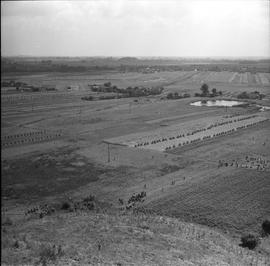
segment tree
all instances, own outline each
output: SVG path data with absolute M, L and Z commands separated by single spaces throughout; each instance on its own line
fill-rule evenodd
M 202 95 L 205 96 L 209 94 L 209 88 L 207 84 L 205 83 L 201 86 L 200 90 L 202 91 Z
M 103 84 L 105 85 L 103 86 L 107 87 L 111 87 L 111 82 L 108 82 Z
M 270 221 L 269 220 L 265 220 L 262 224 L 262 228 L 265 234 L 268 235 L 270 234 Z
M 241 242 L 240 246 L 250 248 L 248 249 L 252 250 L 257 246 L 258 242 L 258 241 L 255 236 L 254 236 L 250 234 L 242 237 L 241 238 Z
M 173 92 L 172 94 L 171 92 L 167 94 L 167 99 L 173 99 Z
M 217 94 L 217 89 L 215 88 L 212 89 L 212 94 L 215 95 Z
M 118 92 L 118 87 L 114 85 L 112 88 L 113 93 L 114 92 Z

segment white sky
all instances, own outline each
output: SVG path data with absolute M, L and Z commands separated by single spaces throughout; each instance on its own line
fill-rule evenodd
M 162 1 L 154 0 L 142 1 L 138 0 L 122 1 L 95 1 L 29 1 L 1 2 L 1 55 L 65 56 L 184 56 L 231 56 L 235 57 L 246 56 L 270 56 L 270 12 L 268 0 L 195 0 Z

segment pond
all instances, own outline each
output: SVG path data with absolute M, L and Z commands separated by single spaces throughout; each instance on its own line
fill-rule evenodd
M 231 100 L 201 100 L 203 101 L 199 101 L 191 103 L 191 105 L 196 106 L 204 106 L 213 107 L 218 106 L 227 107 L 238 106 L 244 104 L 244 102 L 237 101 Z

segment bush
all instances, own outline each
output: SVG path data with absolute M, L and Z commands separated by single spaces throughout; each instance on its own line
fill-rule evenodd
M 83 206 L 87 208 L 89 210 L 94 210 L 95 206 L 94 202 L 95 198 L 95 196 L 93 195 L 89 195 L 89 196 L 83 199 Z
M 258 242 L 258 241 L 255 236 L 254 236 L 250 234 L 245 236 L 244 235 L 241 239 L 241 243 L 240 246 L 250 248 L 248 249 L 252 250 L 257 246 Z
M 95 196 L 91 195 L 90 195 L 82 200 L 84 201 L 82 202 L 91 202 L 95 200 Z
M 14 243 L 14 248 L 18 249 L 20 247 L 19 242 L 17 239 Z
M 262 229 L 265 235 L 269 235 L 270 233 L 270 221 L 269 220 L 265 220 L 262 224 Z
M 94 210 L 95 209 L 95 205 L 94 202 L 86 202 L 88 203 L 84 203 L 84 206 L 89 210 Z
M 62 203 L 61 209 L 64 210 L 69 210 L 71 208 L 71 204 L 69 202 L 66 202 Z

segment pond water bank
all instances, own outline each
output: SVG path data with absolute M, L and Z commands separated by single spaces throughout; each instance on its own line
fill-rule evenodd
M 200 101 L 193 102 L 189 105 L 197 106 L 201 106 L 216 107 L 216 106 L 227 107 L 239 106 L 248 103 L 234 100 L 202 100 Z

